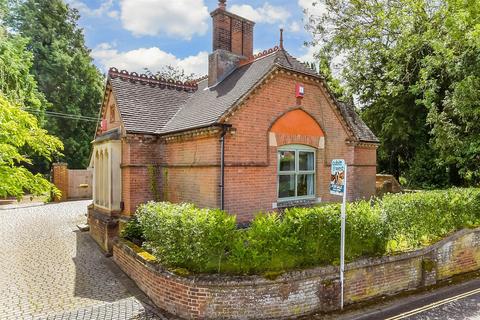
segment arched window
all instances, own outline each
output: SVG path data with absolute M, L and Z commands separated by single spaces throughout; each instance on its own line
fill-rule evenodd
M 316 159 L 315 150 L 314 148 L 302 145 L 286 145 L 278 148 L 278 200 L 283 201 L 307 199 L 315 198 L 315 181 Z

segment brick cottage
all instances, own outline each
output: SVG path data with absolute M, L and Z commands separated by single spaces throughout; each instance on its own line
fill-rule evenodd
M 191 202 L 201 207 L 219 207 L 237 216 L 238 223 L 249 221 L 258 211 L 269 211 L 290 206 L 309 205 L 320 202 L 340 200 L 329 194 L 330 163 L 333 158 L 344 158 L 349 166 L 348 199 L 370 198 L 375 192 L 376 158 L 377 139 L 356 113 L 353 107 L 338 101 L 331 95 L 322 76 L 296 60 L 284 49 L 282 37 L 278 46 L 253 56 L 253 22 L 227 11 L 224 0 L 211 14 L 213 21 L 213 52 L 209 57 L 208 76 L 192 82 L 181 82 L 110 69 L 101 112 L 102 120 L 93 143 L 92 165 L 94 169 L 94 203 L 89 208 L 88 219 L 92 235 L 105 250 L 111 250 L 111 240 L 140 204 L 150 200 L 178 202 Z

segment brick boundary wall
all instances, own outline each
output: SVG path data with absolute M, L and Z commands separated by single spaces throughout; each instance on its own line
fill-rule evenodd
M 178 316 L 188 319 L 289 319 L 318 312 L 338 309 L 340 292 L 338 267 L 330 266 L 286 273 L 274 280 L 268 280 L 258 276 L 242 276 L 210 275 L 179 277 L 145 258 L 148 254 L 126 241 L 116 240 L 113 250 L 113 258 L 122 270 L 133 279 L 158 307 Z M 345 284 L 345 303 L 349 304 L 395 294 L 431 285 L 455 275 L 480 269 L 480 228 L 461 230 L 427 248 L 395 256 L 359 260 L 346 265 Z

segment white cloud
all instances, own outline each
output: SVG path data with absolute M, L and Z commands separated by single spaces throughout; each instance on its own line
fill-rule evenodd
M 165 52 L 157 47 L 145 48 L 140 48 L 123 52 L 118 51 L 115 47 L 107 43 L 102 43 L 92 50 L 92 57 L 102 65 L 105 71 L 111 67 L 117 67 L 119 70 L 124 69 L 133 72 L 143 73 L 145 67 L 154 72 L 161 70 L 164 66 L 169 65 L 183 68 L 186 74 L 194 73 L 199 76 L 206 74 L 208 70 L 208 53 L 203 51 L 198 53 L 197 55 L 191 56 L 181 59 L 170 53 Z
M 280 6 L 274 6 L 266 2 L 262 7 L 254 8 L 249 5 L 233 5 L 230 10 L 231 12 L 248 19 L 258 23 L 267 23 L 271 24 L 278 23 L 285 23 L 287 19 L 291 16 L 290 12 L 284 8 Z
M 314 57 L 317 52 L 318 54 L 319 49 L 314 46 L 309 46 L 306 48 L 304 48 L 305 52 L 303 55 L 298 58 L 300 61 L 305 62 L 314 62 L 316 61 L 315 57 Z
M 295 21 L 291 23 L 290 24 L 288 27 L 288 31 L 295 33 L 295 32 L 299 32 L 302 28 L 302 26 L 297 22 Z
M 115 10 L 108 12 L 107 15 L 112 18 L 116 19 L 119 18 L 119 12 Z
M 203 0 L 176 0 L 172 1 L 160 0 L 120 0 L 120 7 L 121 11 L 120 16 L 123 27 L 127 30 L 138 36 L 146 35 L 153 36 L 164 34 L 173 37 L 179 37 L 183 39 L 190 40 L 194 34 L 204 35 L 208 29 L 209 16 L 208 9 L 205 5 Z
M 113 6 L 113 0 L 107 0 L 101 3 L 99 7 L 95 9 L 90 8 L 89 6 L 82 1 L 78 0 L 67 0 L 67 3 L 72 7 L 77 9 L 81 14 L 85 16 L 96 17 L 100 17 L 106 14 L 107 15 L 112 18 L 116 18 L 118 16 L 118 12 L 114 10 L 111 10 Z
M 316 16 L 320 16 L 326 13 L 326 9 L 324 5 L 320 3 L 318 3 L 318 0 L 298 0 L 298 4 L 302 9 L 306 11 L 306 15 L 309 16 L 311 15 Z

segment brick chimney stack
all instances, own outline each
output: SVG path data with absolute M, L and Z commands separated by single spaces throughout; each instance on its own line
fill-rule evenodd
M 240 61 L 253 55 L 253 36 L 254 22 L 229 12 L 226 9 L 226 0 L 219 0 L 218 8 L 211 13 L 213 24 L 213 51 L 209 58 L 209 78 L 208 85 L 212 86 L 220 82 L 232 71 L 237 67 Z

